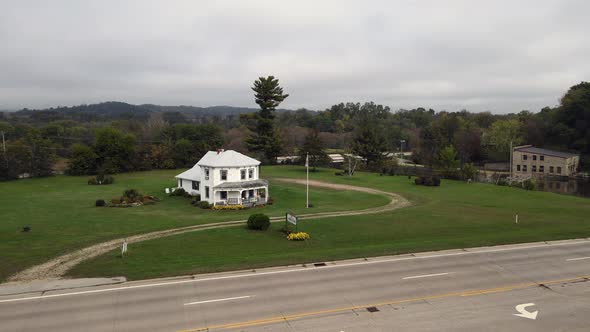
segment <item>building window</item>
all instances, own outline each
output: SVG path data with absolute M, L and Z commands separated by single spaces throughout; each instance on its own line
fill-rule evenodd
M 534 155 L 532 156 L 533 160 L 537 160 L 537 155 Z
M 223 181 L 227 180 L 227 170 L 220 170 L 220 172 L 221 180 Z
M 527 172 L 527 165 L 523 165 L 523 172 Z
M 248 178 L 251 179 L 253 178 L 254 169 L 249 169 L 248 172 Z
M 207 168 L 205 168 L 205 180 L 209 180 L 209 169 Z
M 522 160 L 527 160 L 528 159 L 528 155 L 524 154 L 522 156 Z
M 221 191 L 220 194 L 220 198 L 224 200 L 227 199 L 227 191 Z
M 538 158 L 540 158 L 540 161 L 544 161 L 544 156 L 542 155 Z
M 178 182 L 178 187 L 182 187 L 183 183 L 182 179 L 179 179 Z
M 198 181 L 192 181 L 192 189 L 195 190 L 199 190 L 200 182 Z
M 554 166 L 550 166 L 549 171 L 551 173 L 555 172 L 554 171 Z
M 536 172 L 537 170 L 536 165 L 532 165 L 532 172 Z
M 250 190 L 249 191 L 249 196 L 250 198 L 254 197 L 254 190 L 252 189 Z
M 562 171 L 561 167 L 557 167 L 557 174 L 561 174 L 561 169 Z
M 243 169 L 239 172 L 241 172 L 241 180 L 245 180 L 246 178 L 246 170 Z
M 539 167 L 539 172 L 544 173 L 544 167 L 545 166 L 541 165 Z
M 210 193 L 209 190 L 210 192 L 209 188 L 210 189 L 207 185 L 205 188 L 205 197 L 208 198 L 210 197 Z
M 517 165 L 517 171 L 521 171 L 521 165 Z

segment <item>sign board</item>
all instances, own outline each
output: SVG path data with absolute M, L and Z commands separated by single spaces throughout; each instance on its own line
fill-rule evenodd
M 286 221 L 294 225 L 297 225 L 298 218 L 294 214 L 288 213 L 286 215 Z

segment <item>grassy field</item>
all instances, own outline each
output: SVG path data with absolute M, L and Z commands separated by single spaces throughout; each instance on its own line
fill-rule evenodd
M 12 274 L 29 266 L 41 263 L 53 257 L 91 244 L 134 234 L 191 225 L 221 221 L 246 219 L 254 210 L 234 211 L 218 211 L 204 210 L 191 206 L 189 199 L 178 197 L 166 197 L 162 188 L 175 186 L 174 175 L 180 171 L 170 170 L 122 174 L 117 176 L 114 184 L 105 186 L 91 186 L 86 184 L 87 177 L 75 177 L 61 176 L 39 179 L 31 179 L 0 183 L 0 282 Z M 310 196 L 315 206 L 310 212 L 353 210 L 387 204 L 388 198 L 362 193 L 340 192 L 329 190 L 314 190 Z M 297 213 L 302 213 L 305 205 L 305 187 L 288 184 L 278 184 L 271 182 L 269 191 L 276 203 L 254 211 L 276 216 L 283 215 L 288 208 Z M 123 190 L 134 187 L 143 193 L 159 196 L 163 200 L 156 205 L 131 208 L 95 208 L 94 203 L 98 198 L 108 199 L 120 196 Z M 33 230 L 29 233 L 21 232 L 22 226 L 30 226 Z M 263 170 L 262 176 L 267 176 Z
M 289 242 L 278 230 L 280 226 L 275 224 L 269 232 L 255 232 L 237 227 L 184 234 L 135 244 L 130 249 L 130 257 L 123 259 L 114 251 L 78 266 L 70 274 L 74 276 L 126 276 L 133 279 L 259 267 L 432 250 L 585 237 L 590 236 L 590 199 L 490 185 L 443 180 L 441 187 L 416 186 L 406 177 L 391 177 L 368 173 L 358 173 L 353 177 L 334 176 L 334 170 L 322 170 L 311 174 L 312 179 L 374 188 L 399 193 L 410 199 L 415 206 L 377 215 L 343 217 L 303 221 L 299 229 L 310 233 L 312 238 L 309 242 Z M 305 173 L 301 166 L 264 168 L 267 177 L 305 178 Z M 514 213 L 519 213 L 519 224 L 514 223 Z

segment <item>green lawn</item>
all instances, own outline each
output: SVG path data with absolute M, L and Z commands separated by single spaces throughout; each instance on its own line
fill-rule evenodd
M 130 248 L 130 256 L 123 259 L 114 251 L 82 264 L 71 271 L 70 276 L 126 276 L 133 279 L 299 263 L 422 251 L 536 241 L 586 237 L 590 236 L 590 203 L 589 199 L 543 192 L 533 192 L 512 188 L 443 180 L 441 187 L 416 186 L 406 177 L 391 177 L 368 173 L 357 173 L 353 178 L 334 176 L 334 170 L 321 170 L 310 175 L 312 179 L 369 187 L 400 193 L 414 202 L 415 206 L 377 215 L 342 217 L 303 221 L 299 229 L 309 232 L 312 238 L 309 242 L 289 242 L 278 231 L 280 225 L 274 224 L 272 230 L 265 232 L 253 232 L 241 227 L 235 227 L 190 233 L 134 244 Z M 264 167 L 265 177 L 305 178 L 303 167 Z M 514 223 L 514 213 L 519 213 L 519 224 Z
M 87 177 L 60 176 L 40 179 L 31 179 L 0 183 L 0 282 L 12 274 L 29 266 L 41 263 L 55 256 L 92 244 L 129 235 L 177 227 L 222 221 L 246 219 L 254 210 L 235 211 L 219 211 L 203 210 L 190 205 L 190 200 L 178 197 L 166 197 L 162 188 L 175 186 L 174 176 L 179 170 L 169 170 L 122 174 L 115 176 L 115 183 L 107 186 L 91 186 L 86 184 Z M 312 190 L 310 197 L 315 206 L 309 212 L 352 210 L 385 205 L 389 200 L 385 197 L 367 194 L 327 190 Z M 276 204 L 255 210 L 273 216 L 283 215 L 288 208 L 297 213 L 304 213 L 305 193 L 303 186 L 271 182 L 269 191 Z M 163 200 L 156 205 L 130 208 L 94 208 L 95 199 L 108 199 L 120 196 L 123 190 L 134 187 L 143 193 L 159 196 Z M 30 226 L 33 230 L 29 233 L 21 232 L 22 226 Z M 267 172 L 263 170 L 262 176 L 268 178 Z

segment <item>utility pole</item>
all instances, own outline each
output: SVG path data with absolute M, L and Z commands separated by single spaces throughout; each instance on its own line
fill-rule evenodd
M 509 170 L 510 181 L 512 181 L 513 163 L 513 142 L 511 139 L 510 144 L 510 172 Z

